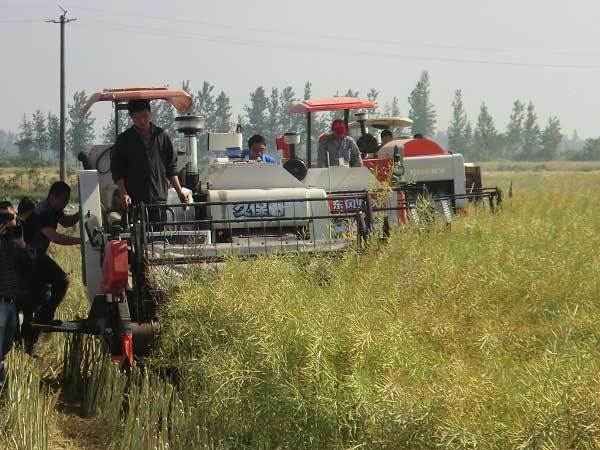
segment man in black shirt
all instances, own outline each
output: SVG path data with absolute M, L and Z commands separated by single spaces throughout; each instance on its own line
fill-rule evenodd
M 0 318 L 0 392 L 4 388 L 5 380 L 4 360 L 12 346 L 18 323 L 16 301 L 19 291 L 19 286 L 17 270 L 20 258 L 24 256 L 24 250 L 25 244 L 22 238 L 22 229 L 17 227 L 16 213 L 11 203 L 3 200 L 0 204 Z M 18 235 L 10 231 L 21 231 Z
M 152 124 L 149 100 L 130 100 L 128 106 L 129 113 L 134 125 L 119 135 L 113 148 L 111 160 L 111 170 L 114 182 L 118 185 L 121 203 L 124 208 L 141 203 L 166 203 L 169 181 L 183 203 L 188 201 L 188 194 L 182 190 L 177 174 L 177 154 L 167 133 L 161 128 Z M 150 221 L 158 221 L 160 217 L 157 211 L 149 211 Z
M 33 261 L 32 285 L 35 312 L 34 321 L 41 324 L 52 324 L 56 310 L 66 294 L 69 283 L 68 276 L 60 267 L 47 253 L 50 242 L 67 246 L 80 244 L 80 238 L 70 236 L 57 232 L 58 224 L 66 228 L 75 226 L 79 220 L 79 212 L 74 215 L 66 215 L 63 210 L 69 202 L 71 189 L 65 182 L 57 181 L 51 186 L 46 200 L 39 203 L 35 208 L 30 219 L 27 224 L 25 235 L 29 253 Z M 31 351 L 39 335 L 24 324 L 22 331 L 26 344 L 26 350 Z M 50 287 L 48 298 L 48 284 Z

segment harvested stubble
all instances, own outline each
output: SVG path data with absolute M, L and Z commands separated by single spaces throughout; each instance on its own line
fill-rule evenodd
M 33 449 L 40 450 L 50 449 L 49 439 L 52 414 L 58 398 L 59 392 L 42 385 L 42 372 L 38 364 L 30 360 L 27 356 L 20 352 L 12 352 L 7 360 L 8 368 L 8 384 L 4 394 L 2 415 L 0 419 L 0 448 L 6 449 L 29 450 Z

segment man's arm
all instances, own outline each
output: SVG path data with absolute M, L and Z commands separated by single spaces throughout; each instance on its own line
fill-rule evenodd
M 322 168 L 324 167 L 328 167 L 326 153 L 326 140 L 324 140 L 318 144 L 317 157 L 318 155 L 318 167 Z
M 75 237 L 69 236 L 63 234 L 57 233 L 55 229 L 50 227 L 41 229 L 41 232 L 47 237 L 49 241 L 58 245 L 70 246 L 71 245 L 79 245 L 81 242 L 79 237 Z
M 174 149 L 168 134 L 164 133 L 164 144 L 163 153 L 165 160 L 165 173 L 170 182 L 171 186 L 175 189 L 182 203 L 186 203 L 189 201 L 189 197 L 188 193 L 183 191 L 177 175 L 177 153 Z
M 77 214 L 71 215 L 64 215 L 59 221 L 59 222 L 63 227 L 68 228 L 75 226 L 79 221 L 80 217 L 80 212 L 75 213 Z
M 183 191 L 181 186 L 177 175 L 175 175 L 168 178 L 172 186 L 176 191 L 182 203 L 186 203 L 189 202 L 189 197 L 188 193 Z
M 351 139 L 350 156 L 350 166 L 353 167 L 362 167 L 363 165 L 361 156 L 360 151 L 354 139 Z
M 127 191 L 125 184 L 125 177 L 127 173 L 127 159 L 124 153 L 124 144 L 123 139 L 120 135 L 116 141 L 111 154 L 111 172 L 113 180 L 118 186 L 119 190 L 119 196 L 123 207 L 127 207 L 131 205 L 131 199 Z

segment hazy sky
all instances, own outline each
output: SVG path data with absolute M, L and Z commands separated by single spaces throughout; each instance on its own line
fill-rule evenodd
M 576 129 L 582 137 L 599 136 L 600 96 L 599 2 L 590 0 L 565 1 L 547 0 L 472 0 L 403 2 L 390 0 L 298 1 L 269 0 L 187 1 L 66 0 L 61 3 L 77 21 L 67 25 L 67 97 L 69 101 L 74 91 L 84 89 L 88 94 L 103 88 L 136 84 L 168 84 L 179 87 L 182 80 L 189 79 L 194 90 L 206 79 L 229 94 L 237 113 L 248 100 L 248 94 L 259 85 L 282 88 L 291 84 L 300 96 L 306 79 L 313 82 L 313 97 L 326 96 L 352 88 L 364 95 L 372 87 L 378 89 L 383 103 L 398 95 L 403 114 L 408 112 L 407 97 L 423 70 L 429 70 L 432 83 L 432 100 L 438 112 L 438 128 L 446 129 L 454 90 L 462 89 L 471 122 L 475 122 L 481 101 L 486 101 L 499 129 L 504 129 L 514 98 L 535 103 L 542 127 L 550 115 L 558 115 L 567 134 Z M 60 15 L 56 2 L 0 0 L 0 52 L 3 62 L 0 72 L 3 97 L 0 109 L 0 129 L 16 129 L 22 114 L 37 109 L 59 111 L 59 26 L 42 22 Z M 95 109 L 99 129 L 109 117 L 107 105 Z

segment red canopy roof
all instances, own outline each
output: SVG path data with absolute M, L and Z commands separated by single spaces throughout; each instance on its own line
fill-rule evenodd
M 93 94 L 83 108 L 82 115 L 86 114 L 95 102 L 102 101 L 124 102 L 137 99 L 146 100 L 162 99 L 168 101 L 176 108 L 179 113 L 184 114 L 189 110 L 192 105 L 192 97 L 185 91 L 178 89 L 172 89 L 164 87 L 150 86 L 141 86 L 137 87 L 132 87 L 105 89 L 101 92 Z
M 349 97 L 335 97 L 331 98 L 326 98 L 305 100 L 294 105 L 289 111 L 291 113 L 300 113 L 325 111 L 359 109 L 370 109 L 376 107 L 376 104 L 372 101 Z

